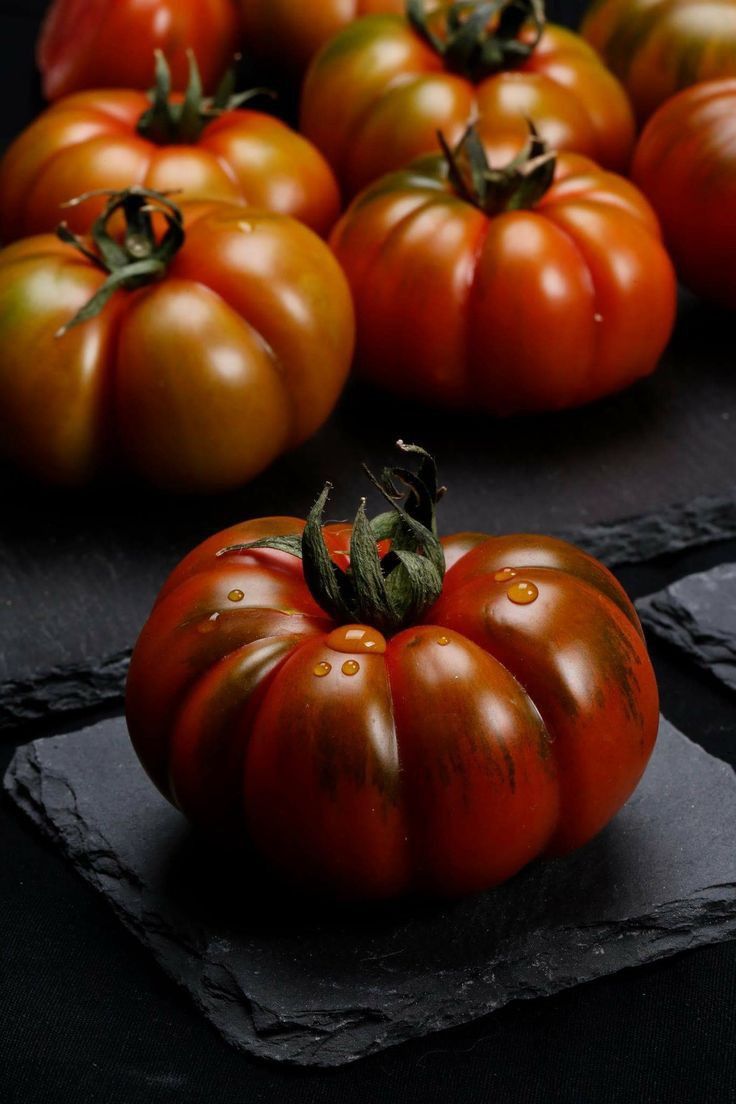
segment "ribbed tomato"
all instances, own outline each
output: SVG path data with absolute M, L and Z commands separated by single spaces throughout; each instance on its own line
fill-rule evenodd
M 505 414 L 552 410 L 583 404 L 624 388 L 654 370 L 673 328 L 676 305 L 675 277 L 650 206 L 634 186 L 574 153 L 553 157 L 535 137 L 521 155 L 516 140 L 505 142 L 501 136 L 484 148 L 471 129 L 457 151 L 426 158 L 375 183 L 356 199 L 333 231 L 331 243 L 352 287 L 358 324 L 357 367 L 367 380 L 401 394 L 427 402 Z
M 162 50 L 172 68 L 175 86 L 183 87 L 187 79 L 187 49 L 195 49 L 206 89 L 212 90 L 237 50 L 239 35 L 237 14 L 232 0 L 53 0 L 46 15 L 37 47 L 37 61 L 42 74 L 44 96 L 50 100 L 87 88 L 116 87 L 147 89 L 150 85 L 150 61 L 156 48 Z
M 157 191 L 175 193 L 178 199 L 206 199 L 245 203 L 300 219 L 320 234 L 327 234 L 339 214 L 340 199 L 336 181 L 324 158 L 307 140 L 270 115 L 237 107 L 244 97 L 231 95 L 229 74 L 214 99 L 203 99 L 196 63 L 192 60 L 187 95 L 171 95 L 168 66 L 159 54 L 154 102 L 143 92 L 116 89 L 81 92 L 64 98 L 47 110 L 14 140 L 0 163 L 0 235 L 5 242 L 55 229 L 63 214 L 72 229 L 81 234 L 105 205 L 104 197 L 91 198 L 84 206 L 61 211 L 61 206 L 80 193 L 139 185 Z
M 306 78 L 301 105 L 302 131 L 323 151 L 349 196 L 390 170 L 401 168 L 419 155 L 434 150 L 439 129 L 453 145 L 459 141 L 468 124 L 474 122 L 485 137 L 510 128 L 523 129 L 529 119 L 553 147 L 587 154 L 608 168 L 627 169 L 634 140 L 633 115 L 623 88 L 601 63 L 594 51 L 575 33 L 545 22 L 541 0 L 502 0 L 498 3 L 480 1 L 445 4 L 428 15 L 422 0 L 408 0 L 408 16 L 378 15 L 357 21 L 331 40 L 313 61 Z
M 166 583 L 134 650 L 127 687 L 127 718 L 134 747 L 154 782 L 194 823 L 234 844 L 249 843 L 282 873 L 311 889 L 349 897 L 385 897 L 413 890 L 459 895 L 501 883 L 538 856 L 560 855 L 584 844 L 612 818 L 636 786 L 654 746 L 658 723 L 658 692 L 636 613 L 619 584 L 601 564 L 563 541 L 528 535 L 493 537 L 462 533 L 439 542 L 434 529 L 434 504 L 440 493 L 431 459 L 421 453 L 420 471 L 388 470 L 379 482 L 392 510 L 369 523 L 362 505 L 353 525 L 321 525 L 328 486 L 305 522 L 283 517 L 257 519 L 217 534 L 185 558 Z M 396 492 L 402 480 L 410 490 L 405 507 Z
M 239 32 L 233 0 L 53 0 L 43 24 L 36 54 L 43 79 L 43 95 L 53 100 L 85 88 L 149 88 L 151 81 L 150 62 L 154 50 L 162 50 L 172 68 L 175 87 L 182 88 L 186 82 L 186 50 L 196 50 L 205 87 L 211 91 L 237 50 Z
M 697 294 L 731 309 L 736 308 L 736 270 L 734 264 L 736 253 L 736 79 L 704 83 L 685 90 L 667 102 L 652 116 L 640 139 L 633 166 L 633 176 L 653 205 L 661 221 L 665 239 L 682 281 Z
M 0 252 L 0 447 L 6 456 L 41 479 L 78 484 L 95 477 L 109 464 L 126 464 L 156 485 L 192 491 L 214 491 L 240 485 L 316 430 L 332 411 L 349 369 L 355 335 L 352 306 L 344 276 L 326 245 L 308 228 L 286 216 L 222 203 L 191 206 L 184 227 L 180 210 L 159 194 L 136 188 L 113 197 L 89 239 L 76 241 L 69 232 L 23 239 Z M 123 210 L 128 226 L 123 242 L 116 241 L 107 229 Z M 158 241 L 155 230 L 162 221 L 167 230 Z
M 736 76 L 736 0 L 593 0 L 582 26 L 582 34 L 600 53 L 628 90 L 640 121 L 645 121 L 658 106 L 681 89 L 712 79 Z
M 311 0 L 308 4 L 285 0 L 238 0 L 247 52 L 296 72 L 303 71 L 316 52 L 332 37 L 346 26 L 357 19 L 372 13 L 404 13 L 406 0 Z

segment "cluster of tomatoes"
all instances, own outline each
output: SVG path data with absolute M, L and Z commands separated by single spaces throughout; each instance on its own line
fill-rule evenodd
M 584 38 L 546 22 L 541 0 L 117 0 L 55 0 L 38 51 L 50 108 L 9 148 L 0 167 L 0 438 L 11 457 L 44 478 L 75 483 L 121 461 L 162 487 L 213 491 L 240 484 L 315 431 L 330 414 L 353 362 L 364 378 L 415 399 L 498 414 L 556 410 L 611 394 L 653 370 L 671 334 L 676 306 L 675 266 L 695 291 L 736 306 L 731 240 L 736 233 L 736 79 L 697 84 L 668 99 L 680 83 L 736 68 L 736 0 L 598 0 L 584 31 L 625 81 L 641 122 L 658 105 L 636 145 L 636 119 L 626 90 Z M 362 504 L 353 525 L 323 525 L 327 487 L 307 519 L 261 518 L 216 535 L 189 554 L 168 580 L 134 650 L 126 709 L 133 744 L 154 782 L 195 824 L 251 845 L 292 878 L 342 895 L 384 898 L 410 889 L 464 893 L 496 885 L 539 856 L 559 855 L 585 843 L 609 821 L 635 788 L 654 746 L 658 724 L 657 685 L 634 607 L 609 571 L 578 549 L 543 536 L 438 535 L 434 509 L 442 493 L 433 460 L 418 447 L 404 446 L 403 463 L 374 479 L 390 509 L 370 522 Z M 240 38 L 248 49 L 302 79 L 300 134 L 249 106 L 222 71 Z
M 736 298 L 732 248 L 734 83 L 698 84 L 659 108 L 638 142 L 628 93 L 584 38 L 546 22 L 542 0 L 196 0 L 54 0 L 37 51 L 49 108 L 13 143 L 0 164 L 0 290 L 0 438 L 9 457 L 43 479 L 77 484 L 121 462 L 161 487 L 212 492 L 241 484 L 317 430 L 334 407 L 351 365 L 366 379 L 413 399 L 504 415 L 577 406 L 623 388 L 654 369 L 672 331 L 676 281 L 659 229 L 685 283 L 726 305 Z M 640 121 L 683 83 L 736 71 L 736 4 L 730 0 L 598 0 L 583 31 L 628 85 Z M 302 83 L 299 134 L 236 94 L 227 67 L 240 43 L 262 62 Z

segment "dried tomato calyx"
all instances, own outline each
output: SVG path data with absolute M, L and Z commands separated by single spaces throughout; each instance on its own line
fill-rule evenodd
M 480 137 L 474 126 L 469 127 L 454 150 L 450 148 L 444 136 L 439 132 L 438 137 L 446 161 L 448 178 L 460 197 L 490 215 L 516 210 L 533 208 L 547 192 L 553 183 L 556 167 L 556 153 L 549 150 L 533 124 L 529 121 L 529 138 L 520 153 L 507 165 L 498 169 L 492 168 Z
M 401 442 L 397 443 L 404 453 L 419 457 L 418 469 L 414 471 L 401 467 L 387 467 L 378 477 L 365 469 L 374 485 L 390 504 L 390 511 L 368 520 L 364 498 L 360 503 L 352 529 L 349 563 L 347 567 L 339 566 L 332 558 L 323 532 L 324 512 L 332 485 L 326 484 L 310 513 L 302 535 L 278 536 L 222 549 L 217 555 L 262 548 L 285 552 L 302 560 L 304 577 L 311 594 L 322 609 L 340 624 L 359 623 L 372 625 L 385 634 L 392 634 L 417 621 L 441 594 L 445 570 L 444 552 L 437 535 L 436 505 L 446 489 L 438 485 L 436 463 L 423 448 Z M 389 549 L 382 557 L 377 546 L 382 542 L 389 542 Z
M 429 15 L 425 10 L 425 0 L 407 0 L 407 18 L 414 29 L 443 59 L 447 69 L 476 82 L 501 71 L 519 66 L 532 54 L 543 34 L 546 20 L 543 0 L 458 0 Z M 531 35 L 522 34 L 526 27 L 531 27 Z
M 234 67 L 228 70 L 223 77 L 214 97 L 204 97 L 201 79 L 194 52 L 190 48 L 187 52 L 189 71 L 188 85 L 181 102 L 173 102 L 170 69 L 162 51 L 155 50 L 155 84 L 149 95 L 152 105 L 141 117 L 137 125 L 137 132 L 143 137 L 159 145 L 180 144 L 191 144 L 196 142 L 209 122 L 223 113 L 237 108 L 258 95 L 274 96 L 270 89 L 256 88 L 238 94 L 234 92 L 236 76 Z
M 91 229 L 91 247 L 65 224 L 60 225 L 56 232 L 61 241 L 74 247 L 99 268 L 108 273 L 108 277 L 95 294 L 75 316 L 56 333 L 60 337 L 71 328 L 98 315 L 115 292 L 121 288 L 134 289 L 159 279 L 165 274 L 170 262 L 184 243 L 185 235 L 181 209 L 163 194 L 136 185 L 121 192 L 103 190 L 86 193 L 68 202 L 65 206 L 75 206 L 94 196 L 107 196 L 109 201 Z M 125 230 L 122 240 L 109 234 L 109 223 L 119 210 L 125 218 Z M 167 227 L 163 235 L 157 240 L 153 222 L 154 213 L 162 216 Z

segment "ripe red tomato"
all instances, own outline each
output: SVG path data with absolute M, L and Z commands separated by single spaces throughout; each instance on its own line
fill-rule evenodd
M 634 177 L 653 205 L 661 221 L 665 239 L 683 283 L 705 298 L 730 308 L 736 308 L 736 274 L 734 263 L 736 252 L 736 79 L 704 83 L 685 90 L 667 102 L 652 116 L 640 139 L 633 166 Z
M 329 42 L 312 63 L 305 82 L 301 107 L 302 130 L 325 154 L 348 194 L 353 194 L 388 171 L 403 167 L 417 156 L 436 149 L 436 132 L 441 129 L 450 143 L 457 143 L 471 121 L 485 137 L 531 120 L 552 147 L 585 153 L 609 168 L 626 169 L 634 142 L 633 118 L 625 92 L 588 45 L 573 32 L 545 23 L 539 0 L 501 0 L 500 6 L 481 2 L 447 4 L 431 15 L 423 14 L 422 0 L 410 0 L 410 16 L 379 15 L 357 21 Z
M 372 13 L 388 13 L 404 14 L 406 0 L 310 0 L 310 4 L 296 3 L 292 0 L 238 0 L 247 51 L 293 71 L 303 71 L 317 51 L 331 38 L 346 26 L 357 19 Z
M 184 232 L 180 211 L 159 195 L 135 188 L 114 198 L 88 242 L 67 243 L 50 234 L 22 240 L 0 252 L 0 447 L 8 457 L 43 480 L 73 484 L 91 480 L 107 463 L 125 462 L 153 484 L 184 490 L 213 491 L 243 484 L 288 449 L 310 436 L 330 414 L 349 370 L 355 328 L 350 294 L 343 275 L 326 245 L 309 229 L 289 217 L 222 203 L 193 206 Z M 116 244 L 105 228 L 124 209 L 128 227 L 124 245 Z M 168 228 L 157 242 L 148 209 L 153 204 Z M 78 324 L 61 333 L 79 311 Z
M 560 855 L 580 846 L 600 831 L 632 793 L 652 752 L 658 725 L 658 692 L 636 613 L 621 587 L 601 564 L 565 542 L 529 534 L 499 537 L 459 534 L 440 543 L 434 533 L 434 503 L 438 494 L 433 464 L 424 453 L 418 474 L 389 469 L 382 482 L 393 512 L 369 523 L 362 506 L 353 526 L 321 526 L 327 488 L 305 523 L 292 518 L 267 518 L 238 525 L 209 539 L 182 561 L 163 588 L 133 653 L 127 689 L 127 719 L 135 749 L 154 782 L 194 823 L 236 842 L 247 840 L 289 878 L 340 896 L 379 898 L 414 890 L 456 894 L 482 890 L 503 881 L 538 856 Z M 395 483 L 403 479 L 412 490 L 405 507 L 397 505 Z
M 205 87 L 212 90 L 237 50 L 239 37 L 237 14 L 232 0 L 53 0 L 46 16 L 38 43 L 37 60 L 42 74 L 44 96 L 50 101 L 81 89 L 118 87 L 146 89 L 150 86 L 150 60 L 155 49 L 161 49 L 172 67 L 175 87 L 183 87 L 186 82 L 188 49 L 196 49 Z
M 640 121 L 645 121 L 658 106 L 681 89 L 714 78 L 736 76 L 736 0 L 594 0 L 583 23 L 582 33 L 604 58 L 606 62 L 627 88 Z
M 357 367 L 364 377 L 383 387 L 424 401 L 503 414 L 552 410 L 583 404 L 624 388 L 654 369 L 672 331 L 676 306 L 676 281 L 651 208 L 634 186 L 578 155 L 561 153 L 555 162 L 536 139 L 505 169 L 490 169 L 487 163 L 503 164 L 519 145 L 499 138 L 484 148 L 471 130 L 455 155 L 429 157 L 379 181 L 356 199 L 333 231 L 331 243 L 352 287 L 358 324 Z
M 336 181 L 324 158 L 308 141 L 268 114 L 228 107 L 231 100 L 224 87 L 216 103 L 202 98 L 196 65 L 193 61 L 188 96 L 171 96 L 167 64 L 159 57 L 154 105 L 144 93 L 131 90 L 86 91 L 66 97 L 48 109 L 13 142 L 0 164 L 0 235 L 5 242 L 55 229 L 62 215 L 61 205 L 83 192 L 120 189 L 136 184 L 158 191 L 172 191 L 181 199 L 202 198 L 244 203 L 293 216 L 321 234 L 327 234 L 340 212 L 340 199 Z M 66 212 L 67 222 L 81 234 L 104 206 L 104 197 Z

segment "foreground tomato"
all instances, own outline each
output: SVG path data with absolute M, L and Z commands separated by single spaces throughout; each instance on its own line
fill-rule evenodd
M 309 5 L 291 0 L 238 0 L 248 52 L 297 72 L 305 69 L 314 54 L 333 36 L 356 19 L 375 13 L 388 13 L 403 14 L 406 0 L 310 0 Z
M 650 207 L 633 185 L 575 154 L 549 155 L 537 137 L 504 169 L 490 169 L 488 160 L 501 165 L 519 146 L 499 138 L 484 148 L 471 128 L 456 152 L 425 158 L 404 171 L 385 177 L 357 198 L 334 230 L 331 243 L 352 287 L 358 322 L 357 364 L 364 377 L 379 385 L 421 400 L 502 414 L 559 409 L 585 403 L 623 388 L 654 369 L 672 330 L 676 304 L 675 278 Z
M 272 116 L 236 107 L 246 96 L 232 96 L 229 74 L 214 100 L 203 99 L 196 62 L 190 54 L 190 84 L 186 96 L 171 96 L 169 70 L 160 54 L 153 103 L 144 93 L 128 90 L 83 92 L 65 98 L 46 111 L 14 141 L 0 164 L 0 234 L 5 242 L 54 229 L 60 220 L 60 206 L 83 191 L 124 188 L 136 183 L 156 191 L 174 191 L 182 199 L 203 198 L 245 203 L 293 216 L 323 235 L 333 226 L 341 207 L 335 177 L 322 156 L 309 142 Z M 91 217 L 104 209 L 104 197 L 81 208 L 71 208 L 66 215 L 71 228 L 84 233 Z
M 305 81 L 301 112 L 303 132 L 323 151 L 350 195 L 386 172 L 402 167 L 418 155 L 436 149 L 436 131 L 442 130 L 451 144 L 459 141 L 468 124 L 475 121 L 486 138 L 511 127 L 523 134 L 528 119 L 533 121 L 543 138 L 556 148 L 578 150 L 610 168 L 626 168 L 634 141 L 633 117 L 623 89 L 586 44 L 572 32 L 545 23 L 541 0 L 502 0 L 498 3 L 455 3 L 427 16 L 421 0 L 408 0 L 408 18 L 388 15 L 361 19 L 332 40 L 315 59 Z
M 389 468 L 379 482 L 392 510 L 369 523 L 362 505 L 353 526 L 321 525 L 329 484 L 306 522 L 280 517 L 247 522 L 214 536 L 185 558 L 166 583 L 134 650 L 127 687 L 127 718 L 134 747 L 155 783 L 192 821 L 237 843 L 247 839 L 289 878 L 340 896 L 384 897 L 415 889 L 459 895 L 503 882 L 538 855 L 560 855 L 584 844 L 612 818 L 636 786 L 654 746 L 658 723 L 658 692 L 635 611 L 620 586 L 602 565 L 563 541 L 532 535 L 493 537 L 464 533 L 438 542 L 433 509 L 440 493 L 433 462 L 421 449 L 404 447 L 422 458 L 418 473 Z M 395 488 L 403 482 L 410 491 L 404 508 Z
M 624 83 L 632 99 L 640 121 L 645 121 L 657 107 L 680 89 L 714 78 L 736 76 L 736 0 L 594 0 L 583 24 L 582 33 L 603 56 L 610 67 Z
M 188 217 L 185 236 L 180 210 L 163 197 L 138 188 L 112 197 L 89 242 L 75 240 L 69 232 L 24 239 L 0 252 L 0 448 L 14 461 L 42 479 L 77 484 L 93 477 L 104 464 L 122 460 L 154 484 L 185 490 L 212 491 L 238 485 L 261 471 L 279 454 L 310 436 L 329 415 L 346 377 L 352 353 L 354 323 L 348 287 L 329 249 L 312 231 L 286 216 L 224 204 L 195 205 Z M 128 229 L 122 246 L 109 235 L 108 226 L 123 210 Z M 150 213 L 155 208 L 168 230 L 157 242 Z
M 232 0 L 53 0 L 44 21 L 37 49 L 37 60 L 42 73 L 44 96 L 51 101 L 81 89 L 107 87 L 149 88 L 150 82 L 150 59 L 155 48 L 162 50 L 172 67 L 175 87 L 183 87 L 186 81 L 188 49 L 196 49 L 205 86 L 211 90 L 237 50 L 239 33 L 237 15 Z
M 736 308 L 736 90 L 736 79 L 704 83 L 684 91 L 663 105 L 649 121 L 640 139 L 633 167 L 635 179 L 651 201 L 661 221 L 665 238 L 682 281 L 699 295 L 730 308 Z

